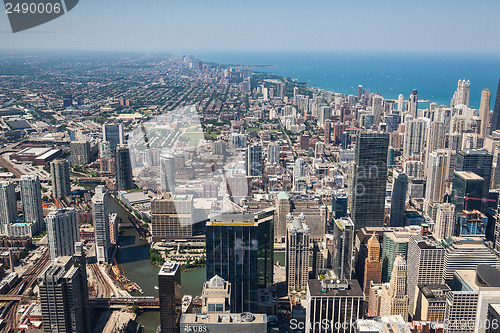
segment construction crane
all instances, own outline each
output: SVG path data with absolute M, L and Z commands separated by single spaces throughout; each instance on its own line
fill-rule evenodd
M 471 200 L 486 202 L 497 202 L 497 200 L 484 198 L 478 197 L 473 197 L 468 194 L 470 193 L 467 193 L 465 197 L 459 196 L 455 196 L 456 199 L 465 199 L 464 206 L 464 210 L 467 210 L 468 205 L 468 201 Z

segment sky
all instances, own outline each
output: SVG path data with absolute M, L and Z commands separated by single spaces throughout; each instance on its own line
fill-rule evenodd
M 453 53 L 500 53 L 500 0 L 416 0 L 412 1 L 396 0 L 352 0 L 348 1 L 330 0 L 226 0 L 81 0 L 73 10 L 58 18 L 34 29 L 12 34 L 5 11 L 0 12 L 0 50 L 22 49 L 128 51 L 167 51 L 171 52 L 222 51 L 355 51 Z

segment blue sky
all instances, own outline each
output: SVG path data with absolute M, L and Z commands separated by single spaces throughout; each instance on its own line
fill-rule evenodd
M 67 14 L 53 21 L 33 29 L 15 34 L 11 32 L 6 13 L 0 13 L 0 49 L 55 49 L 141 51 L 229 51 L 260 50 L 285 51 L 394 51 L 415 52 L 500 53 L 500 0 L 469 1 L 457 0 L 416 0 L 412 1 L 378 0 L 323 1 L 317 0 L 250 0 L 246 1 L 198 0 L 80 0 L 79 4 Z

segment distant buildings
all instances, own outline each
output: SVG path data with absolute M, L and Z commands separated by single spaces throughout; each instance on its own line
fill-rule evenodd
M 103 134 L 103 140 L 109 142 L 111 150 L 113 151 L 116 149 L 118 145 L 122 145 L 125 143 L 124 138 L 123 124 L 103 124 L 102 130 Z
M 57 198 L 68 197 L 71 193 L 71 188 L 70 175 L 69 164 L 67 160 L 62 159 L 58 159 L 50 162 L 50 169 L 51 177 L 53 192 L 53 196 Z
M 246 175 L 251 177 L 258 176 L 262 176 L 263 169 L 262 160 L 263 162 L 262 148 L 261 144 L 256 143 L 247 147 L 246 154 Z
M 59 209 L 51 212 L 46 216 L 47 233 L 50 259 L 53 260 L 61 256 L 73 256 L 75 243 L 79 241 L 80 237 L 79 230 L 79 225 L 77 211 L 73 208 L 69 208 L 67 209 Z
M 479 111 L 479 116 L 481 120 L 480 134 L 484 137 L 489 134 L 489 130 L 488 129 L 489 125 L 491 92 L 488 88 L 484 88 L 481 94 L 480 106 Z
M 495 131 L 499 129 L 500 129 L 500 80 L 499 78 L 499 82 L 493 112 L 491 123 L 491 132 Z
M 71 141 L 70 145 L 71 157 L 71 163 L 74 165 L 84 165 L 88 163 L 90 159 L 90 143 L 87 141 Z
M 411 93 L 409 98 L 408 109 L 409 114 L 415 118 L 419 115 L 417 113 L 418 111 L 418 97 L 417 90 L 415 89 L 413 89 Z
M 116 171 L 117 189 L 120 191 L 126 190 L 125 191 L 133 189 L 134 187 L 132 171 L 132 167 L 130 157 L 130 152 L 129 148 L 125 145 L 118 145 L 116 149 L 115 160 Z
M 175 194 L 175 160 L 173 155 L 169 154 L 164 154 L 160 156 L 160 184 L 162 193 L 170 192 L 171 194 Z
M 180 264 L 172 261 L 166 261 L 162 266 L 158 274 L 158 288 L 160 307 L 160 319 L 161 333 L 174 333 L 179 332 L 179 320 L 181 312 L 181 300 L 182 296 L 181 289 Z
M 194 221 L 193 216 L 193 195 L 170 195 L 168 192 L 161 197 L 156 197 L 151 200 L 151 229 L 153 240 L 158 241 L 176 239 L 185 239 L 193 237 L 193 225 Z
M 12 182 L 8 181 L 0 181 L 0 219 L 1 233 L 8 235 L 8 227 L 13 220 L 17 217 L 17 206 L 15 198 L 15 186 Z
M 110 250 L 111 250 L 110 233 L 109 214 L 107 200 L 107 191 L 105 185 L 100 185 L 95 188 L 95 194 L 92 198 L 92 215 L 94 224 L 95 242 L 95 246 L 96 256 L 99 263 L 107 263 L 111 255 Z
M 356 142 L 355 162 L 353 168 L 351 194 L 352 192 L 352 201 L 351 216 L 356 230 L 369 226 L 382 226 L 384 221 L 385 196 L 387 177 L 387 155 L 389 140 L 388 134 L 377 132 L 360 132 L 357 137 Z
M 22 175 L 20 181 L 21 195 L 22 207 L 24 222 L 32 225 L 30 236 L 42 230 L 44 223 L 42 201 L 41 183 L 38 176 L 34 175 Z
M 76 243 L 74 254 L 71 256 L 60 257 L 57 262 L 51 262 L 47 268 L 38 276 L 39 297 L 41 305 L 43 326 L 43 331 L 49 333 L 91 333 L 91 317 L 88 299 L 87 276 L 86 272 L 85 257 L 82 243 Z
M 309 239 L 310 229 L 304 222 L 306 216 L 303 215 L 293 218 L 287 229 L 286 258 L 286 268 L 288 291 L 306 290 L 309 277 Z

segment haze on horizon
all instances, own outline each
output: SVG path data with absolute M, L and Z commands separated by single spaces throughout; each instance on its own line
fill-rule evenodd
M 493 0 L 478 1 L 452 0 L 435 1 L 425 0 L 411 2 L 391 0 L 382 2 L 358 0 L 349 1 L 337 1 L 319 0 L 315 1 L 279 0 L 268 2 L 263 0 L 247 1 L 202 0 L 172 1 L 148 0 L 140 1 L 82 0 L 74 9 L 56 20 L 30 30 L 12 34 L 5 12 L 0 13 L 0 49 L 6 50 L 27 49 L 59 49 L 113 51 L 161 51 L 184 52 L 231 50 L 235 51 L 258 50 L 277 51 L 376 51 L 458 53 L 500 53 L 500 21 L 498 17 L 500 2 Z

